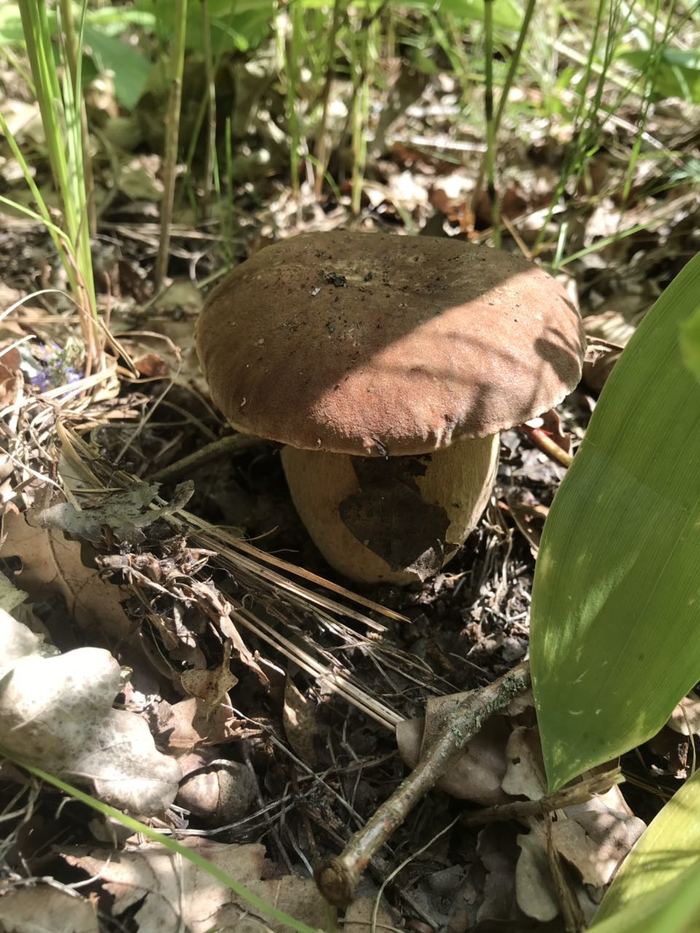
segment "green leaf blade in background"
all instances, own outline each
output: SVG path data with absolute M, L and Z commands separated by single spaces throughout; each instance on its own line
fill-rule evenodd
M 99 71 L 109 70 L 113 72 L 115 92 L 118 102 L 130 111 L 134 108 L 145 87 L 152 66 L 150 61 L 141 51 L 128 43 L 99 30 L 87 24 L 84 29 L 84 37 L 86 45 L 94 58 Z
M 606 384 L 582 445 L 556 497 L 546 524 L 536 570 L 532 605 L 531 658 L 535 698 L 549 784 L 556 789 L 585 770 L 629 750 L 659 730 L 680 698 L 700 679 L 700 385 L 681 357 L 682 327 L 700 309 L 700 256 L 693 258 L 673 281 L 640 325 Z
M 647 933 L 690 933 L 700 928 L 700 772 L 696 772 L 681 788 L 655 818 L 628 856 L 603 900 L 592 927 L 595 933 L 633 933 L 642 929 Z

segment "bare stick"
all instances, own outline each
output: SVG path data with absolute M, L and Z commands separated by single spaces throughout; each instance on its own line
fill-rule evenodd
M 439 780 L 469 741 L 493 713 L 507 706 L 515 696 L 525 691 L 530 685 L 529 662 L 523 662 L 495 682 L 471 692 L 446 714 L 438 736 L 426 751 L 416 767 L 391 796 L 376 812 L 361 830 L 354 834 L 342 853 L 321 865 L 316 874 L 316 882 L 323 896 L 333 904 L 344 907 L 352 900 L 353 894 L 362 874 L 375 854 L 405 820 L 412 809 Z
M 546 432 L 539 428 L 533 428 L 523 424 L 520 429 L 533 443 L 537 447 L 552 460 L 567 468 L 571 466 L 574 457 L 557 444 Z
M 624 778 L 619 770 L 594 775 L 572 786 L 564 788 L 550 795 L 537 800 L 521 800 L 495 805 L 464 814 L 461 819 L 462 824 L 468 826 L 513 820 L 525 822 L 533 818 L 542 817 L 550 812 L 586 802 L 594 795 L 606 792 L 610 787 L 623 782 Z
M 262 445 L 264 441 L 257 437 L 239 434 L 227 435 L 208 444 L 189 455 L 182 458 L 154 473 L 148 476 L 149 481 L 162 482 L 191 471 L 221 457 L 228 456 L 228 457 L 243 453 L 253 447 Z

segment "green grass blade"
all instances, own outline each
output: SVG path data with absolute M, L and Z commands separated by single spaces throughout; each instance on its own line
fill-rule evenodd
M 661 728 L 676 703 L 700 678 L 700 387 L 682 355 L 682 338 L 700 306 L 700 254 L 687 264 L 644 319 L 605 386 L 583 443 L 557 495 L 545 527 L 533 588 L 531 657 L 535 697 L 550 788 L 555 789 L 588 768 L 608 760 L 646 740 Z
M 592 928 L 597 933 L 633 933 L 642 929 L 647 933 L 689 933 L 700 928 L 700 773 L 696 773 L 671 799 L 653 821 L 622 866 L 601 905 Z
M 151 827 L 86 793 L 55 776 L 29 763 L 6 754 L 7 758 L 41 780 L 53 786 L 105 816 L 115 820 L 126 828 L 162 845 L 172 853 L 177 853 L 229 889 L 263 916 L 282 924 L 297 933 L 321 933 L 316 928 L 312 928 L 276 907 L 230 876 L 220 868 L 196 852 Z

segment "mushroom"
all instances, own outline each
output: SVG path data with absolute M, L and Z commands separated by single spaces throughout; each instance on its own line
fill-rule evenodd
M 198 354 L 214 401 L 236 429 L 282 443 L 282 462 L 294 504 L 308 531 L 329 564 L 349 578 L 362 583 L 422 581 L 440 569 L 455 553 L 478 521 L 488 501 L 496 473 L 500 431 L 538 415 L 563 399 L 580 379 L 584 339 L 579 315 L 555 279 L 517 255 L 448 239 L 336 231 L 303 234 L 265 248 L 235 269 L 208 297 L 197 325 Z

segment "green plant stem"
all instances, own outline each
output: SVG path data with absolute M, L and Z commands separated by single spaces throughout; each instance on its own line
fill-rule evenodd
M 73 43 L 75 55 L 75 74 L 71 71 L 70 62 L 60 71 L 54 58 L 47 7 L 37 0 L 18 0 L 27 55 L 29 61 L 46 140 L 48 159 L 60 200 L 69 250 L 59 251 L 78 310 L 86 349 L 86 374 L 102 364 L 101 349 L 102 339 L 96 324 L 97 310 L 93 274 L 88 210 L 83 159 L 83 136 L 81 128 L 79 87 L 80 75 L 80 39 Z M 35 186 L 30 186 L 41 215 L 49 215 Z M 64 45 L 64 55 L 69 55 Z
M 496 126 L 494 117 L 493 98 L 493 0 L 484 0 L 485 67 L 485 79 L 484 102 L 486 129 L 486 142 L 487 148 L 484 159 L 486 172 L 487 188 L 492 214 L 492 240 L 495 247 L 500 246 L 500 217 L 495 185 L 495 154 Z
M 203 211 L 206 218 L 209 208 L 209 198 L 212 190 L 213 180 L 213 168 L 216 152 L 216 73 L 211 40 L 211 29 L 209 5 L 209 0 L 201 0 L 202 4 L 204 43 L 204 54 L 207 89 L 208 130 L 204 172 L 203 199 L 204 199 Z
M 641 150 L 642 143 L 648 120 L 650 108 L 653 98 L 653 88 L 656 75 L 665 48 L 669 38 L 671 29 L 672 12 L 670 9 L 663 36 L 660 41 L 656 41 L 656 26 L 660 11 L 660 0 L 655 0 L 652 21 L 650 25 L 650 43 L 652 51 L 651 57 L 644 74 L 644 89 L 642 97 L 642 104 L 638 118 L 635 138 L 630 155 L 623 188 L 621 211 L 625 210 L 631 191 Z
M 601 65 L 597 66 L 594 61 L 603 22 L 604 0 L 600 0 L 597 10 L 596 22 L 583 77 L 580 83 L 580 90 L 578 103 L 573 121 L 573 139 L 568 149 L 559 180 L 550 200 L 546 215 L 533 247 L 533 254 L 537 255 L 540 250 L 550 219 L 570 180 L 578 181 L 588 163 L 599 147 L 600 128 L 609 114 L 613 113 L 630 91 L 629 86 L 624 89 L 622 98 L 605 108 L 602 107 L 603 93 L 615 52 L 618 39 L 631 12 L 631 6 L 624 20 L 619 20 L 620 0 L 609 0 L 607 29 Z M 598 75 L 593 95 L 586 94 L 593 73 Z M 565 245 L 562 241 L 557 252 L 558 256 L 563 256 Z M 554 272 L 559 266 L 556 261 L 552 266 Z
M 367 128 L 369 105 L 369 92 L 370 80 L 369 71 L 372 28 L 369 19 L 363 16 L 359 29 L 353 34 L 352 44 L 353 94 L 351 126 L 352 130 L 352 144 L 353 162 L 351 186 L 351 210 L 354 215 L 360 214 L 362 193 L 367 154 Z
M 299 81 L 299 67 L 300 55 L 299 42 L 302 24 L 303 8 L 300 0 L 293 0 L 289 5 L 290 21 L 288 34 L 284 44 L 287 79 L 287 92 L 286 96 L 287 114 L 290 137 L 290 164 L 291 186 L 294 197 L 299 201 L 300 193 L 300 160 L 301 134 L 297 100 L 297 96 Z
M 63 41 L 75 97 L 75 104 L 79 111 L 83 167 L 86 201 L 90 236 L 95 237 L 97 230 L 97 220 L 94 191 L 94 176 L 90 151 L 89 136 L 86 107 L 80 83 L 81 64 L 79 60 L 80 44 L 76 35 L 73 13 L 73 3 L 69 0 L 60 0 L 61 23 L 63 31 Z
M 322 113 L 316 137 L 315 153 L 316 159 L 314 191 L 316 197 L 320 198 L 322 194 L 324 177 L 328 162 L 328 119 L 330 96 L 335 72 L 334 65 L 337 35 L 343 11 L 343 0 L 334 0 L 333 14 L 330 33 L 328 39 L 326 70 L 322 95 Z
M 493 129 L 494 147 L 496 144 L 499 130 L 512 85 L 519 65 L 535 6 L 536 0 L 528 0 L 515 47 L 509 63 L 509 67 L 501 93 L 493 122 Z M 480 193 L 482 189 L 487 167 L 486 162 L 487 153 L 481 163 L 479 174 L 475 188 L 475 193 Z
M 177 169 L 178 146 L 184 64 L 188 1 L 184 0 L 175 0 L 175 31 L 171 55 L 171 85 L 167 111 L 163 176 L 164 188 L 162 202 L 159 246 L 154 275 L 156 291 L 161 288 L 167 272 L 170 240 L 170 229 L 172 220 Z

